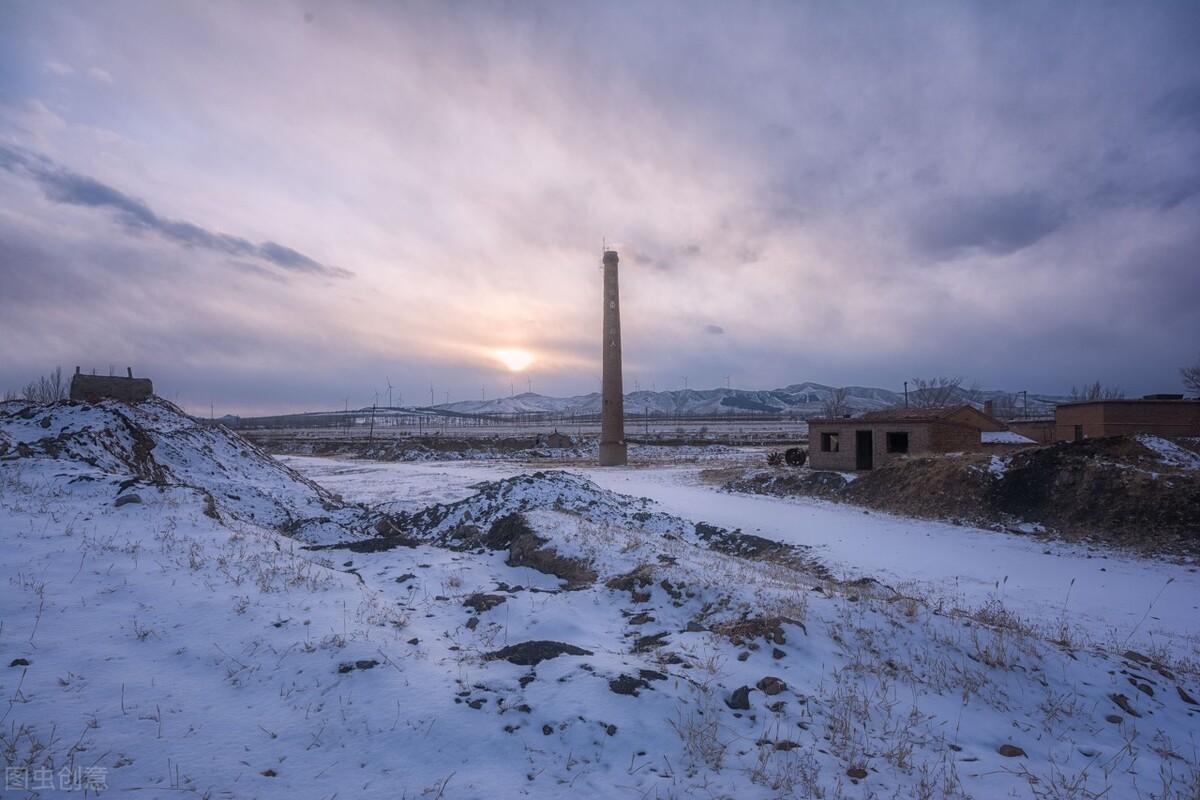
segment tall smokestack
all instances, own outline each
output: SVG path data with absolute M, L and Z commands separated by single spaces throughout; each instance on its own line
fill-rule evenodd
M 627 447 L 624 439 L 623 418 L 623 391 L 618 274 L 618 255 L 616 251 L 606 250 L 603 256 L 604 283 L 602 387 L 601 428 L 599 460 L 600 466 L 618 466 L 627 464 Z

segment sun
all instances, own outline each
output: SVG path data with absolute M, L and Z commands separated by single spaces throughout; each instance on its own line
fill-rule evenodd
M 532 353 L 521 349 L 510 348 L 506 349 L 495 350 L 494 356 L 509 370 L 513 372 L 521 372 L 532 364 L 535 359 Z

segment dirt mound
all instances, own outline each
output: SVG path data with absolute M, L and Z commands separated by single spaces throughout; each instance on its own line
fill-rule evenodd
M 66 400 L 47 405 L 8 403 L 0 407 L 0 459 L 53 460 L 57 474 L 75 480 L 111 480 L 116 487 L 114 494 L 120 495 L 139 487 L 187 486 L 204 495 L 209 516 L 239 519 L 270 526 L 308 542 L 355 535 L 368 524 L 365 510 L 347 503 L 224 427 L 202 424 L 169 402 L 156 397 L 134 405 L 109 400 L 94 404 Z
M 529 526 L 523 514 L 544 508 L 586 520 L 676 540 L 750 560 L 767 561 L 797 568 L 819 569 L 804 546 L 779 543 L 741 532 L 693 522 L 654 510 L 651 500 L 614 493 L 579 475 L 553 469 L 481 484 L 476 494 L 455 503 L 433 505 L 414 512 L 403 510 L 389 513 L 387 505 L 376 529 L 379 538 L 353 544 L 354 549 L 373 550 L 412 546 L 423 541 L 458 550 L 510 549 L 510 557 L 519 562 L 540 552 L 544 543 Z M 561 576 L 578 584 L 596 579 L 581 568 L 577 576 Z M 564 571 L 556 567 L 543 570 L 556 574 Z
M 837 473 L 787 470 L 759 472 L 730 481 L 725 487 L 731 491 L 820 497 L 916 517 L 942 519 L 984 526 L 1035 530 L 1041 527 L 1068 538 L 1092 538 L 1154 552 L 1200 556 L 1200 461 L 1190 441 L 1174 442 L 1150 435 L 1065 442 L 1004 456 L 973 454 L 916 458 L 894 462 L 878 469 L 849 476 Z

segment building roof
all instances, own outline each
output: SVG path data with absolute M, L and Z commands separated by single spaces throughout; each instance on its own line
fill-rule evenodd
M 1116 398 L 1072 401 L 1058 404 L 1058 408 L 1102 404 L 1125 405 L 1157 406 L 1170 405 L 1185 405 L 1189 406 L 1200 404 L 1200 398 L 1172 398 L 1147 397 L 1143 398 Z

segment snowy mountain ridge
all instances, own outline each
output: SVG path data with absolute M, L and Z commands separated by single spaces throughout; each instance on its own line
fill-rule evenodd
M 715 415 L 737 413 L 781 413 L 807 417 L 820 415 L 824 405 L 839 388 L 814 382 L 805 382 L 771 390 L 748 390 L 725 388 L 652 391 L 641 390 L 625 394 L 626 414 L 677 415 Z M 434 406 L 435 410 L 465 414 L 599 414 L 601 397 L 598 392 L 562 398 L 527 392 L 508 397 L 476 401 L 462 401 Z M 843 388 L 846 392 L 846 404 L 852 413 L 877 410 L 904 405 L 904 393 L 876 387 L 848 386 Z M 987 400 L 999 401 L 1013 397 L 1011 393 L 1000 390 L 987 390 L 974 393 L 959 389 L 956 394 L 959 401 L 981 403 Z M 1044 413 L 1067 398 L 1035 394 L 1028 397 L 1030 413 Z

